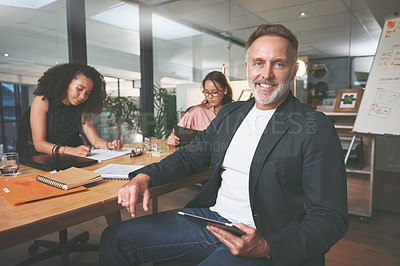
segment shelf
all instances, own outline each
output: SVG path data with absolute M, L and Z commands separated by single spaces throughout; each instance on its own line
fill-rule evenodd
M 353 214 L 367 217 L 371 217 L 372 211 L 373 172 L 374 144 L 374 137 L 369 135 L 362 134 L 357 136 L 356 141 L 360 141 L 362 137 L 363 153 L 363 161 L 362 168 L 355 166 L 346 166 L 348 199 L 348 210 L 350 214 Z M 324 113 L 330 118 L 333 123 L 341 141 L 352 141 L 354 134 L 352 132 L 357 113 L 347 113 L 341 112 L 325 111 Z
M 368 166 L 362 168 L 361 169 L 353 167 L 346 167 L 346 172 L 350 173 L 354 173 L 370 175 L 371 173 L 371 168 Z
M 341 116 L 356 117 L 357 115 L 357 113 L 355 112 L 348 113 L 344 112 L 338 112 L 326 111 L 322 111 L 325 115 L 330 116 Z
M 352 130 L 353 128 L 353 124 L 335 124 L 334 127 L 338 129 L 347 129 Z

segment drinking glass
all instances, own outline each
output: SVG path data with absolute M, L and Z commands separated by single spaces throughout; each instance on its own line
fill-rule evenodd
M 1 158 L 1 164 L 0 169 L 1 173 L 5 176 L 15 176 L 18 174 L 19 168 L 19 158 L 18 153 L 14 152 L 8 152 L 3 154 Z
M 151 137 L 150 140 L 151 147 L 152 151 L 157 151 L 158 149 L 157 142 L 157 138 L 155 137 Z
M 150 152 L 152 148 L 151 145 L 150 137 L 144 137 L 144 145 L 145 153 L 148 154 L 149 150 Z

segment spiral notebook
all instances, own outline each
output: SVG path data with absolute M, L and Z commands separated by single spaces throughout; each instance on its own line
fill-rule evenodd
M 63 190 L 67 190 L 76 187 L 92 183 L 102 180 L 102 176 L 98 173 L 96 173 L 88 170 L 72 167 L 65 170 L 59 172 L 46 174 L 37 176 L 37 181 L 44 183 L 49 185 Z

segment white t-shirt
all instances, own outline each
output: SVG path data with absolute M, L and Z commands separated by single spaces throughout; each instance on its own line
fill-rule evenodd
M 269 121 L 276 109 L 270 110 L 258 110 L 255 105 L 247 115 L 236 132 L 229 146 L 222 164 L 223 171 L 221 175 L 222 181 L 218 193 L 215 205 L 209 209 L 232 222 L 240 222 L 255 228 L 255 224 L 251 212 L 249 196 L 249 173 L 252 160 L 259 141 Z

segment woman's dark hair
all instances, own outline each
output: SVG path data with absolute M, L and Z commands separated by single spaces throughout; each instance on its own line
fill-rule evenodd
M 88 99 L 83 103 L 77 106 L 82 113 L 93 113 L 100 114 L 103 108 L 106 96 L 106 84 L 102 75 L 94 68 L 90 66 L 81 64 L 74 64 L 70 63 L 55 66 L 47 70 L 39 80 L 33 95 L 42 95 L 47 99 L 55 106 L 62 104 L 62 102 L 67 96 L 67 90 L 70 83 L 78 74 L 82 74 L 93 82 L 93 89 Z
M 202 86 L 204 89 L 206 81 L 209 80 L 213 83 L 217 90 L 219 89 L 215 83 L 216 81 L 223 89 L 227 88 L 227 92 L 224 96 L 221 103 L 223 105 L 229 103 L 233 101 L 232 97 L 233 95 L 232 89 L 223 73 L 218 71 L 212 71 L 206 75 L 202 82 Z M 208 102 L 206 97 L 206 99 L 202 102 L 204 103 Z

